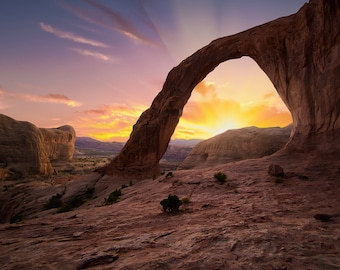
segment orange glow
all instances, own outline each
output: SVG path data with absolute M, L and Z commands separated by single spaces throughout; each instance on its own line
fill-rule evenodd
M 193 100 L 188 102 L 184 109 L 184 113 L 174 133 L 173 138 L 181 138 L 185 139 L 196 138 L 205 139 L 224 132 L 229 129 L 235 129 L 248 126 L 267 127 L 279 126 L 282 127 L 290 124 L 292 120 L 290 113 L 285 107 L 277 94 L 267 94 L 262 98 L 262 102 L 248 102 L 243 104 L 235 100 L 226 100 L 217 97 L 216 90 L 214 83 L 202 81 L 196 88 L 192 98 Z
M 292 122 L 292 118 L 290 113 L 276 92 L 274 87 L 264 72 L 259 68 L 255 62 L 248 57 L 240 59 L 236 61 L 230 61 L 230 68 L 225 62 L 223 69 L 217 68 L 200 83 L 195 88 L 188 103 L 184 107 L 183 114 L 172 138 L 187 139 L 207 139 L 216 135 L 224 132 L 229 129 L 234 129 L 251 126 L 263 127 L 286 126 Z M 81 122 L 73 124 L 86 135 L 104 141 L 127 141 L 134 125 L 142 113 L 148 108 L 143 105 L 112 104 L 110 105 L 103 105 L 98 108 L 81 112 Z M 241 76 L 239 70 L 243 70 Z
M 146 106 L 138 105 L 129 106 L 124 104 L 113 104 L 111 105 L 104 105 L 99 107 L 99 108 L 82 112 L 79 112 L 79 117 L 77 121 L 73 124 L 79 127 L 78 130 L 81 130 L 81 134 L 77 132 L 77 136 L 87 136 L 103 141 L 112 141 L 125 142 L 128 138 L 132 130 L 132 127 L 138 119 L 141 114 L 146 108 Z

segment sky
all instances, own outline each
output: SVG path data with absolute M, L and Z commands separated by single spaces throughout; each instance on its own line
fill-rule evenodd
M 183 60 L 215 39 L 234 34 L 277 18 L 290 15 L 298 11 L 306 1 L 298 0 L 103 0 L 0 0 L 0 113 L 21 121 L 28 121 L 41 128 L 52 128 L 71 124 L 75 129 L 78 137 L 90 137 L 104 141 L 127 141 L 133 126 L 143 111 L 147 109 L 161 89 L 169 71 Z M 222 63 L 195 88 L 172 138 L 183 139 L 205 139 L 230 129 L 252 126 L 264 127 L 285 126 L 291 123 L 291 115 L 279 97 L 274 87 L 266 75 L 253 60 L 247 57 Z

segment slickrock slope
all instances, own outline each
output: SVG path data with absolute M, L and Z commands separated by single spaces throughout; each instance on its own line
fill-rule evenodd
M 276 127 L 272 128 L 265 128 L 249 127 L 240 129 L 230 130 L 201 142 L 195 146 L 180 166 L 179 169 L 187 169 L 209 167 L 234 161 L 261 157 L 272 154 L 282 148 L 288 141 L 291 131 L 291 126 L 283 128 Z
M 84 187 L 92 181 L 97 181 L 94 197 L 72 212 L 55 214 L 56 209 L 41 211 L 31 216 L 35 218 L 12 224 L 0 224 L 0 264 L 2 270 L 17 269 L 125 269 L 230 269 L 234 270 L 283 269 L 290 270 L 303 269 L 318 270 L 322 269 L 333 270 L 340 270 L 340 163 L 327 161 L 314 163 L 302 155 L 292 155 L 285 161 L 277 160 L 272 156 L 263 158 L 230 163 L 211 168 L 177 171 L 173 172 L 174 177 L 170 178 L 163 176 L 156 179 L 133 181 L 133 185 L 123 189 L 120 201 L 113 205 L 98 207 L 110 193 L 123 184 L 128 184 L 128 180 L 112 181 L 111 177 L 93 174 L 87 179 L 66 185 L 66 194 L 72 191 L 71 185 L 83 183 Z M 42 206 L 51 196 L 64 191 L 64 186 L 59 184 L 54 186 L 38 181 L 40 187 L 33 192 L 31 184 L 27 189 L 25 198 L 29 198 Z M 190 202 L 181 207 L 181 212 L 177 214 L 163 214 L 160 202 L 170 194 L 174 194 L 181 198 L 190 197 Z M 276 183 L 276 177 L 270 177 L 267 173 L 268 165 L 279 162 L 287 174 L 282 183 Z M 219 171 L 226 173 L 228 177 L 226 183 L 220 184 L 212 176 Z M 334 215 L 330 222 L 322 222 L 313 218 L 317 214 Z M 20 198 L 16 188 L 0 192 L 0 198 L 9 192 Z M 31 198 L 38 193 L 39 197 Z
M 67 161 L 72 159 L 74 151 L 74 146 L 76 135 L 74 129 L 70 126 L 64 126 L 53 129 L 40 129 L 28 122 L 24 121 L 17 121 L 0 113 L 0 160 L 1 166 L 12 170 L 21 174 L 50 174 L 54 171 L 50 161 L 53 160 L 58 160 Z
M 159 161 L 166 150 L 170 139 L 181 116 L 183 108 L 189 98 L 194 87 L 221 63 L 228 60 L 248 56 L 254 59 L 267 75 L 274 85 L 278 93 L 290 111 L 293 117 L 292 136 L 282 153 L 288 154 L 292 151 L 314 152 L 317 156 L 321 154 L 337 156 L 340 151 L 339 135 L 340 131 L 340 111 L 339 107 L 340 87 L 340 0 L 313 0 L 304 5 L 296 14 L 278 19 L 240 33 L 215 40 L 186 59 L 170 71 L 161 91 L 154 100 L 150 108 L 143 113 L 135 125 L 128 141 L 120 153 L 104 171 L 107 175 L 136 176 L 150 176 L 159 174 Z

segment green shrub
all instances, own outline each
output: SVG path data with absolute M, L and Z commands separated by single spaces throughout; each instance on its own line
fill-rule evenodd
M 276 184 L 283 183 L 283 179 L 281 178 L 276 178 L 275 181 Z
M 129 186 L 125 184 L 124 183 L 121 187 L 121 189 L 127 188 Z
M 168 178 L 174 177 L 173 173 L 172 172 L 168 172 L 165 177 Z
M 214 177 L 218 182 L 223 183 L 226 181 L 227 177 L 228 176 L 224 173 L 220 172 L 217 173 L 216 174 L 215 172 Z
M 108 198 L 109 199 L 105 199 L 105 204 L 107 205 L 115 203 L 119 201 L 120 199 L 121 194 L 122 194 L 120 189 L 117 189 L 111 193 Z
M 182 205 L 182 201 L 176 195 L 172 195 L 170 194 L 167 199 L 162 200 L 160 203 L 162 205 L 164 213 L 165 212 L 175 212 L 179 211 L 179 207 Z
M 46 210 L 54 208 L 59 208 L 62 204 L 62 203 L 61 199 L 62 195 L 58 193 L 57 194 L 52 196 L 44 206 L 44 210 Z
M 190 202 L 190 198 L 189 197 L 185 197 L 181 199 L 182 203 L 184 204 L 188 204 Z
M 60 207 L 58 209 L 57 213 L 59 213 L 68 212 L 73 210 L 73 208 L 76 208 L 80 206 L 85 202 L 82 198 L 78 197 L 74 197 L 70 202 L 66 203 L 62 203 Z

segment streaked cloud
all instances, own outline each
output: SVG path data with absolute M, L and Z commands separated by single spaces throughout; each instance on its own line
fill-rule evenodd
M 116 10 L 96 1 L 89 0 L 85 0 L 91 7 L 91 9 L 86 9 L 66 4 L 62 5 L 72 12 L 78 17 L 88 22 L 117 32 L 138 43 L 147 43 L 159 46 L 164 45 L 158 33 L 157 28 L 144 10 L 142 2 L 135 2 L 131 5 L 128 1 L 124 2 L 126 9 L 124 13 L 123 10 Z
M 58 103 L 66 105 L 70 107 L 78 107 L 82 105 L 80 102 L 71 99 L 64 95 L 60 94 L 56 94 L 38 95 L 29 94 L 21 93 L 15 93 L 7 91 L 0 89 L 0 97 L 7 98 L 23 100 L 32 102 L 51 103 Z
M 76 52 L 82 55 L 91 57 L 101 61 L 108 62 L 112 61 L 112 59 L 107 55 L 97 52 L 83 49 L 79 48 L 71 48 L 71 50 Z
M 100 47 L 105 48 L 109 47 L 109 46 L 99 41 L 94 40 L 83 37 L 70 32 L 63 31 L 59 29 L 55 28 L 50 25 L 40 22 L 40 28 L 46 32 L 50 33 L 60 38 L 71 40 L 71 41 L 84 44 L 90 45 L 96 47 Z

